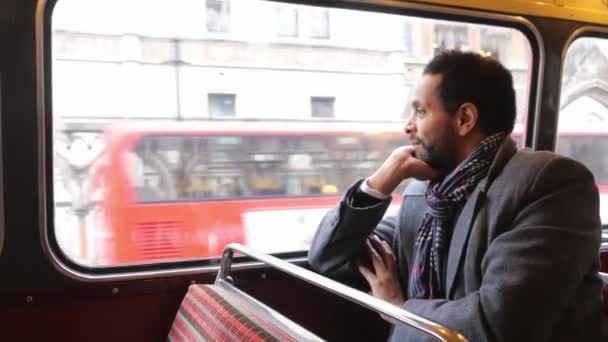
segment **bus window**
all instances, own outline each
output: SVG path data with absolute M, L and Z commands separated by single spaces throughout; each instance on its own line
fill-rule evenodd
M 189 135 L 179 136 L 146 136 L 137 142 L 133 151 L 127 152 L 126 173 L 130 180 L 130 185 L 139 203 L 153 203 L 265 197 L 279 197 L 333 194 L 338 195 L 359 179 L 367 177 L 377 169 L 392 150 L 399 146 L 408 144 L 406 137 L 377 136 L 372 139 L 362 135 L 321 136 L 308 134 L 304 136 L 276 135 L 211 136 L 205 136 L 199 131 L 200 136 Z M 401 192 L 407 181 L 396 191 Z M 124 183 L 121 187 L 130 186 Z
M 578 160 L 587 166 L 593 174 L 600 190 L 603 191 L 608 190 L 608 158 L 602 156 L 608 149 L 608 137 L 601 135 L 570 135 L 564 132 L 560 136 L 558 141 L 557 150 L 562 154 Z
M 54 149 L 55 216 L 49 225 L 65 255 L 81 264 L 94 267 L 212 258 L 218 258 L 225 243 L 240 242 L 267 252 L 306 251 L 320 219 L 355 181 L 371 175 L 396 147 L 408 144 L 402 123 L 410 114 L 412 92 L 425 64 L 437 53 L 448 48 L 473 51 L 501 61 L 512 72 L 517 95 L 517 128 L 525 126 L 532 55 L 529 42 L 521 32 L 510 27 L 412 17 L 376 12 L 255 0 L 225 0 L 219 10 L 214 1 L 160 0 L 145 3 L 145 11 L 137 0 L 58 0 L 53 8 L 51 41 L 52 106 Z M 73 137 L 86 135 L 88 149 L 76 148 Z M 393 207 L 398 205 L 407 180 L 393 194 Z
M 567 52 L 563 70 L 558 127 L 558 137 L 556 151 L 579 161 L 588 167 L 594 175 L 600 194 L 600 213 L 603 224 L 608 224 L 608 89 L 608 75 L 604 72 L 595 69 L 597 65 L 604 65 L 607 56 L 605 52 L 608 45 L 608 40 L 601 38 L 582 37 L 577 39 L 572 43 Z

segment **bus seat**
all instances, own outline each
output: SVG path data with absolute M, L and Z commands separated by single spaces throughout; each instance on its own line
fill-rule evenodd
M 180 306 L 168 336 L 168 341 L 213 341 L 218 340 L 235 342 L 242 341 L 324 341 L 306 330 L 225 281 L 220 281 L 213 285 L 194 284 L 190 286 Z

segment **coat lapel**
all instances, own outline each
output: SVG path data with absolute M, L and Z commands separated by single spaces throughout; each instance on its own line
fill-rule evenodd
M 446 294 L 447 298 L 452 298 L 453 294 L 455 280 L 457 272 L 460 270 L 460 264 L 466 249 L 470 231 L 474 221 L 477 212 L 485 198 L 485 187 L 486 179 L 482 179 L 471 194 L 465 204 L 455 224 L 449 249 L 447 269 L 446 272 L 447 292 Z
M 517 151 L 515 142 L 508 136 L 502 144 L 497 153 L 486 177 L 480 181 L 467 200 L 456 222 L 455 222 L 448 254 L 448 260 L 446 274 L 446 295 L 449 299 L 453 298 L 455 287 L 456 276 L 461 269 L 471 230 L 477 214 L 485 200 L 487 191 L 495 177 L 498 175 L 505 165 Z

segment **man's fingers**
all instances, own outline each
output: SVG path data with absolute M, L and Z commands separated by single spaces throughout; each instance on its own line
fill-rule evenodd
M 365 241 L 368 252 L 370 258 L 375 271 L 375 272 L 379 272 L 381 270 L 385 268 L 383 259 L 382 258 L 378 252 L 373 246 L 369 238 Z
M 386 254 L 390 256 L 391 260 L 394 262 L 396 261 L 396 257 L 391 247 L 386 241 L 382 240 L 381 242 L 382 246 L 383 249 Z
M 383 264 L 387 269 L 392 270 L 395 262 L 395 257 L 392 250 L 389 245 L 385 241 L 381 240 L 378 236 L 374 234 L 370 240 L 374 248 L 382 258 Z
M 370 285 L 371 285 L 374 280 L 375 282 L 375 274 L 368 268 L 364 266 L 360 260 L 357 260 L 356 265 L 359 271 L 367 281 Z
M 387 268 L 393 273 L 396 268 L 396 257 L 392 249 L 388 243 L 384 241 L 382 241 L 383 248 L 390 259 L 387 265 Z

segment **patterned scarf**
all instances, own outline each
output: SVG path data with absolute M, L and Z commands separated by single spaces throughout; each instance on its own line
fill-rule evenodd
M 484 139 L 457 168 L 440 181 L 431 184 L 427 189 L 425 195 L 428 208 L 420 226 L 414 248 L 413 266 L 409 276 L 408 297 L 412 299 L 423 299 L 446 298 L 445 279 L 444 271 L 447 258 L 447 252 L 453 228 L 453 220 L 455 215 L 461 208 L 480 180 L 486 177 L 490 166 L 499 147 L 506 136 L 506 133 L 497 133 Z

